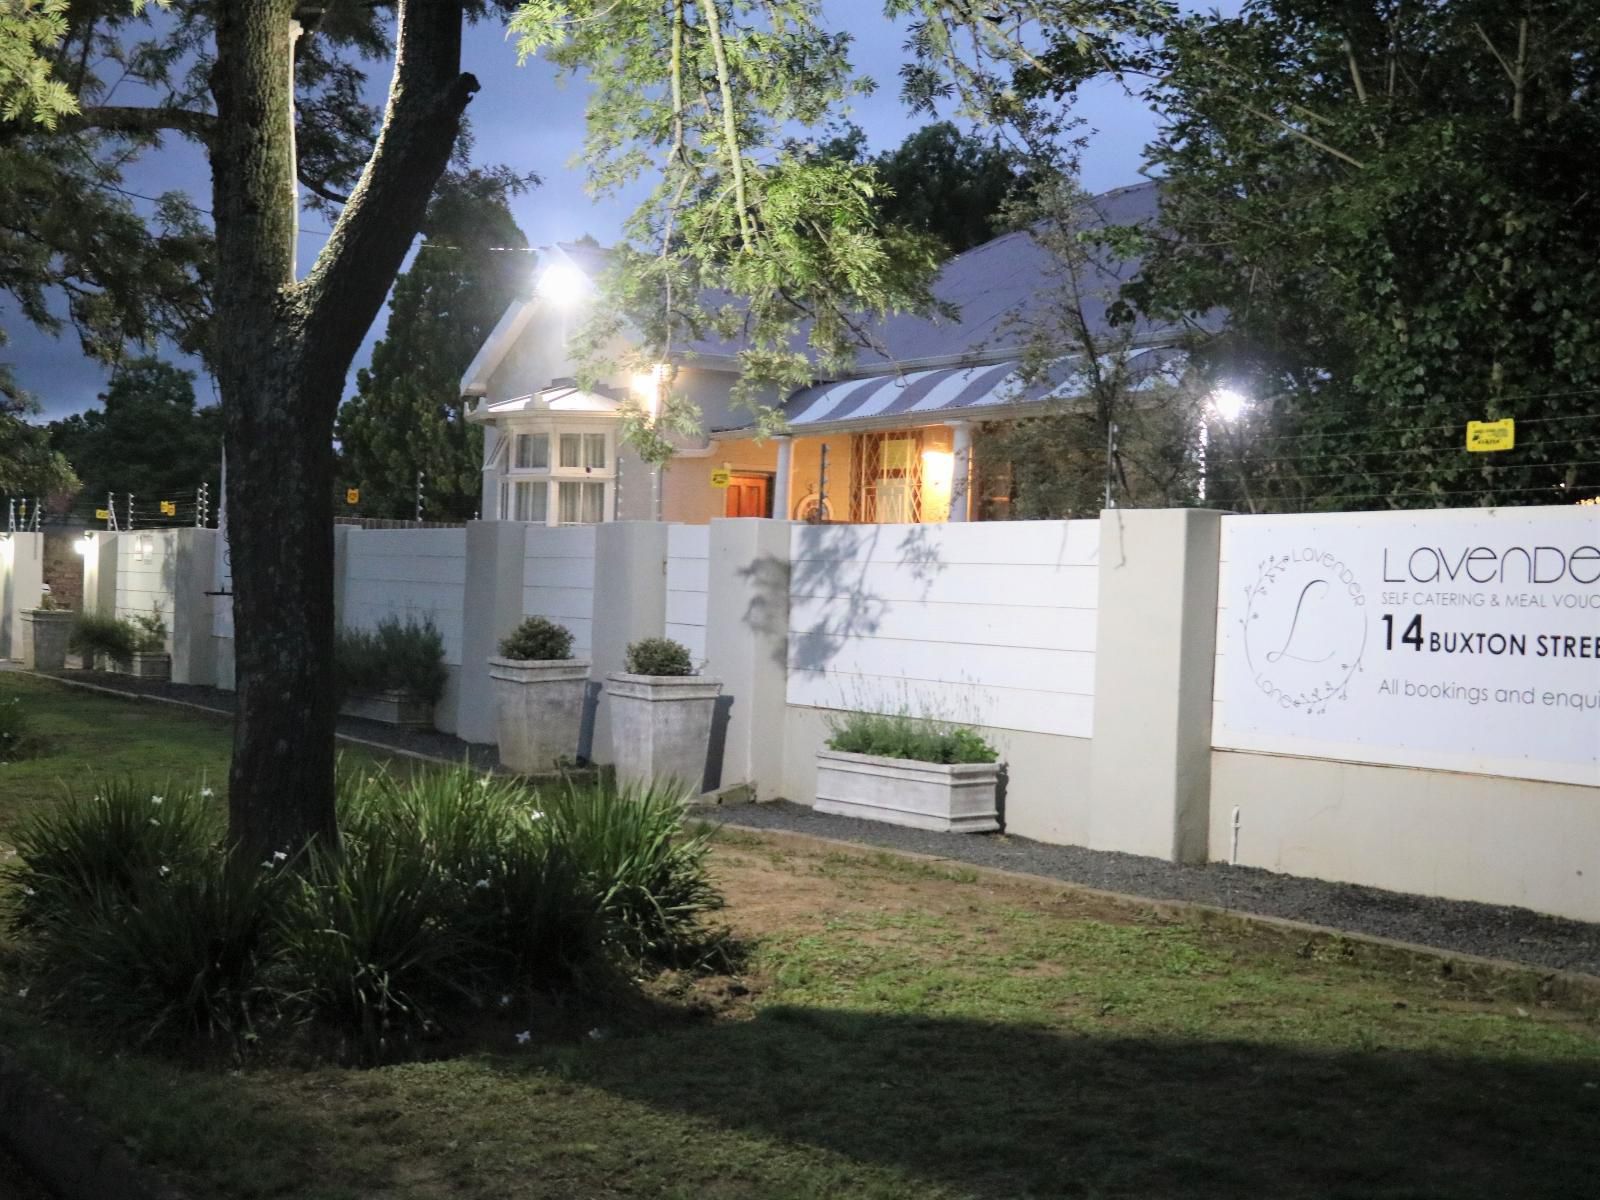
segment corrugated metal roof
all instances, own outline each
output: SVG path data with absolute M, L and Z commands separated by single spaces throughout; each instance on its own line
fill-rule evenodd
M 911 425 L 961 417 L 984 416 L 978 410 L 1000 405 L 1038 404 L 1082 390 L 1073 386 L 1072 360 L 1064 359 L 1030 384 L 1024 385 L 1018 359 L 977 366 L 960 366 L 852 378 L 812 386 L 796 392 L 783 406 L 790 428 L 798 434 L 815 429 L 845 429 L 886 424 Z M 1135 390 L 1182 370 L 1186 356 L 1171 347 L 1140 350 L 1129 359 L 1127 369 Z

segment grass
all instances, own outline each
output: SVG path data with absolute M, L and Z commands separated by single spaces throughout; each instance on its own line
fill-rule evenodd
M 321 1199 L 470 1197 L 859 1197 L 877 1200 L 1038 1197 L 1566 1198 L 1590 1193 L 1600 1165 L 1600 1029 L 1593 1016 L 1538 1002 L 1536 980 L 1495 982 L 1349 944 L 1314 945 L 1273 933 L 1172 921 L 1066 892 L 1054 894 L 887 856 L 795 851 L 753 835 L 723 837 L 713 857 L 734 927 L 758 947 L 740 977 L 667 973 L 650 981 L 650 1005 L 604 1015 L 555 1007 L 486 1012 L 476 1047 L 449 1058 L 360 1071 L 278 1062 L 220 1071 L 153 1059 L 47 1027 L 12 986 L 0 989 L 0 1036 L 197 1197 Z M 172 750 L 124 742 L 181 741 L 209 723 L 129 705 L 147 724 L 118 726 L 95 697 L 58 697 L 42 730 L 58 740 L 57 774 L 77 757 L 74 728 L 89 728 L 97 756 L 148 757 L 173 770 Z
M 44 742 L 38 754 L 18 762 L 0 764 L 0 842 L 11 824 L 29 807 L 56 802 L 68 787 L 82 787 L 88 778 L 137 777 L 153 783 L 205 781 L 220 798 L 225 796 L 231 744 L 231 718 L 212 717 L 155 703 L 137 703 L 65 686 L 35 677 L 0 672 L 0 697 L 18 696 L 29 713 L 31 729 Z M 353 764 L 383 761 L 381 754 L 351 745 L 343 754 Z

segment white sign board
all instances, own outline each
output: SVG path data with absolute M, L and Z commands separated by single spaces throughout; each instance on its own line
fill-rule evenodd
M 1215 746 L 1600 786 L 1600 513 L 1575 507 L 1227 518 L 1223 521 Z

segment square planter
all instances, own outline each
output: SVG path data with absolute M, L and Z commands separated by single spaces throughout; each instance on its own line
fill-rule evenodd
M 499 758 L 507 768 L 525 774 L 547 773 L 577 758 L 590 664 L 582 660 L 520 660 L 492 657 L 488 661 L 495 701 Z
M 59 671 L 64 669 L 67 644 L 76 614 L 70 611 L 37 609 L 22 612 L 22 659 L 25 670 Z
M 408 690 L 391 689 L 377 692 L 349 692 L 340 708 L 340 715 L 371 720 L 390 725 L 409 728 L 433 728 L 433 706 Z
M 817 752 L 816 811 L 928 830 L 951 832 L 986 832 L 1000 830 L 996 803 L 999 763 L 941 764 L 826 750 Z
M 675 782 L 690 795 L 698 795 L 704 788 L 714 708 L 722 686 L 721 681 L 700 676 L 649 676 L 617 672 L 608 676 L 604 685 L 611 712 L 613 763 L 619 785 Z
M 135 651 L 127 662 L 118 664 L 118 669 L 134 678 L 155 681 L 165 681 L 171 678 L 171 655 L 165 652 L 153 652 Z

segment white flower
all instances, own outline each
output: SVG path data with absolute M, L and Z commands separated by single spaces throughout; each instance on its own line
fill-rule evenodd
M 164 799 L 161 795 L 152 794 L 150 798 L 151 803 L 158 806 L 162 804 Z
M 159 867 L 159 875 L 164 878 L 171 874 L 171 868 L 167 865 L 164 864 Z
M 23 987 L 18 989 L 17 994 L 19 998 L 26 999 L 29 993 L 29 987 Z
M 474 889 L 485 890 L 490 887 L 490 882 L 487 878 L 483 878 L 476 881 L 474 885 Z
M 597 1027 L 590 1030 L 587 1036 L 592 1040 L 601 1040 L 605 1039 L 607 1035 L 605 1031 Z
M 264 869 L 270 870 L 274 868 L 276 864 L 273 860 L 269 859 L 262 862 L 261 867 Z
M 200 788 L 199 794 L 201 798 L 210 799 L 214 797 L 214 792 L 212 788 L 208 786 Z
M 502 994 L 499 998 L 498 1003 L 501 1008 L 509 1007 L 512 997 L 508 994 Z
M 281 862 L 286 860 L 288 856 L 286 852 L 280 850 L 273 852 L 273 859 L 278 862 Z
M 25 886 L 23 890 L 25 895 L 31 897 L 36 895 L 35 889 Z
M 542 811 L 534 810 L 530 812 L 530 819 L 536 821 L 542 819 L 544 814 L 543 815 Z
M 524 1030 L 515 1035 L 516 1040 L 519 1045 L 526 1045 L 531 1039 L 531 1030 Z
M 149 819 L 148 823 L 153 826 L 159 826 L 160 822 L 158 818 L 153 816 Z

